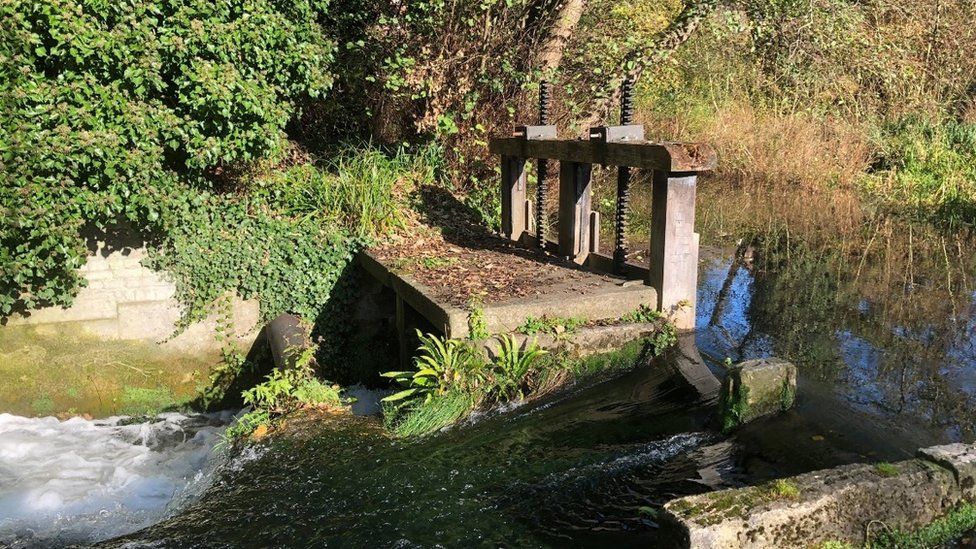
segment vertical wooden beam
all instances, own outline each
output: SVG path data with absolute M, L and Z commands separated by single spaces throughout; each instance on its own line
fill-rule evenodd
M 694 231 L 696 191 L 697 177 L 693 174 L 670 173 L 656 170 L 653 178 L 649 284 L 657 289 L 659 310 L 671 315 L 678 329 L 694 330 L 698 265 L 698 236 Z
M 589 253 L 589 231 L 591 204 L 591 177 L 592 165 L 587 163 L 569 162 L 560 162 L 559 214 L 559 254 L 578 263 L 583 263 Z
M 527 179 L 525 169 L 526 159 L 506 155 L 501 157 L 501 200 L 502 232 L 507 239 L 518 241 L 521 237 L 523 232 L 528 229 L 525 207 Z
M 407 305 L 399 294 L 396 294 L 395 300 L 396 310 L 395 317 L 399 351 L 400 370 L 408 370 L 410 366 L 411 358 L 408 348 L 407 338 L 408 338 L 406 323 L 406 312 Z
M 591 253 L 598 253 L 600 246 L 600 229 L 601 223 L 599 211 L 592 211 L 590 215 L 589 248 L 588 248 Z

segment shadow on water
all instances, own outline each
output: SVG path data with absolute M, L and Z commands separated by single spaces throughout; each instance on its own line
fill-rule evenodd
M 412 547 L 417 546 L 672 546 L 675 538 L 660 518 L 660 505 L 677 496 L 720 488 L 760 483 L 769 479 L 857 461 L 892 461 L 912 456 L 917 447 L 971 436 L 973 418 L 970 411 L 976 389 L 973 290 L 965 276 L 972 264 L 961 246 L 954 259 L 945 240 L 901 239 L 899 229 L 868 223 L 850 224 L 842 241 L 803 239 L 799 229 L 757 231 L 731 221 L 729 210 L 758 211 L 763 205 L 729 202 L 724 212 L 705 210 L 705 236 L 725 230 L 753 246 L 704 256 L 699 294 L 697 343 L 711 370 L 721 376 L 723 361 L 775 355 L 795 361 L 801 370 L 797 407 L 788 413 L 750 425 L 729 437 L 713 429 L 713 406 L 658 362 L 613 379 L 516 408 L 495 412 L 422 440 L 397 442 L 384 434 L 376 418 L 336 417 L 320 422 L 298 437 L 267 442 L 248 462 L 224 474 L 202 499 L 163 523 L 108 545 L 117 547 L 286 546 Z

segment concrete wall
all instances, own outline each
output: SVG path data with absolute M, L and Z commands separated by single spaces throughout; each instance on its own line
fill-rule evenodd
M 170 351 L 176 349 L 188 352 L 209 352 L 220 347 L 215 337 L 216 315 L 188 328 L 178 336 L 170 340 L 180 316 L 180 309 L 175 297 L 175 285 L 162 275 L 142 266 L 140 262 L 147 255 L 140 239 L 122 231 L 113 234 L 93 233 L 88 238 L 90 256 L 80 271 L 89 284 L 79 292 L 71 308 L 51 307 L 33 311 L 26 316 L 12 316 L 5 320 L 5 326 L 44 326 L 55 330 L 60 326 L 77 329 L 103 340 L 133 340 L 159 342 Z M 259 310 L 257 301 L 245 301 L 235 297 L 232 306 L 235 331 L 245 344 L 252 343 L 257 334 Z M 0 326 L 0 340 L 4 329 Z

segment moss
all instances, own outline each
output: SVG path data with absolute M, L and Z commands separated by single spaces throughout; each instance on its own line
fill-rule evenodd
M 793 481 L 786 479 L 777 479 L 770 484 L 768 488 L 769 492 L 774 498 L 791 499 L 795 499 L 799 497 L 800 493 L 800 489 Z
M 615 350 L 610 352 L 592 355 L 577 359 L 562 357 L 555 367 L 568 370 L 579 381 L 597 375 L 602 375 L 621 372 L 632 368 L 638 364 L 650 359 L 650 355 L 655 354 L 651 342 L 645 339 L 639 339 L 630 342 Z
M 781 499 L 797 499 L 802 491 L 794 481 L 787 479 L 780 479 L 758 486 L 730 490 L 726 490 L 705 494 L 691 501 L 683 499 L 669 504 L 670 511 L 704 526 L 708 526 L 720 523 L 726 520 L 743 518 L 753 509 L 768 502 Z
M 795 402 L 796 394 L 796 389 L 790 382 L 788 376 L 783 382 L 780 397 L 780 405 L 782 411 L 786 411 L 792 408 Z
M 839 541 L 832 541 L 827 541 L 820 544 L 816 549 L 854 549 L 856 547 L 847 542 Z
M 197 384 L 206 380 L 211 367 L 219 362 L 219 353 L 193 355 L 169 350 L 151 342 L 127 341 L 105 341 L 88 334 L 75 324 L 61 324 L 56 330 L 45 326 L 4 326 L 0 331 L 0 411 L 21 415 L 88 415 L 102 417 L 127 413 L 125 406 L 152 403 L 157 409 L 183 407 L 197 397 Z
M 175 404 L 176 400 L 171 389 L 167 387 L 148 388 L 142 387 L 124 387 L 120 399 L 119 412 L 126 415 L 150 415 L 158 413 Z
M 34 414 L 38 416 L 45 416 L 53 414 L 55 411 L 55 405 L 53 399 L 47 396 L 43 396 L 35 399 L 31 402 L 31 409 Z
M 749 388 L 742 384 L 737 371 L 732 370 L 726 379 L 720 398 L 718 410 L 721 427 L 723 432 L 727 433 L 741 425 L 750 414 L 749 395 Z
M 899 475 L 899 469 L 894 465 L 890 463 L 884 462 L 876 464 L 875 469 L 878 475 L 885 477 L 893 477 Z

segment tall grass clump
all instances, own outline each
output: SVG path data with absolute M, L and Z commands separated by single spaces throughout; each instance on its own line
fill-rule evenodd
M 250 183 L 251 191 L 275 202 L 283 214 L 298 220 L 313 219 L 346 227 L 358 237 L 371 238 L 391 230 L 403 227 L 406 195 L 413 189 L 423 185 L 435 183 L 440 163 L 440 150 L 435 146 L 422 147 L 412 152 L 402 147 L 390 153 L 374 147 L 356 146 L 342 149 L 327 156 L 278 170 L 273 170 L 254 177 Z
M 434 432 L 455 423 L 469 414 L 476 404 L 475 396 L 458 391 L 452 391 L 447 393 L 433 397 L 429 400 L 411 407 L 408 412 L 401 415 L 384 414 L 385 426 L 398 436 L 406 437 L 418 436 Z
M 973 226 L 976 222 L 976 125 L 953 120 L 933 121 L 914 118 L 907 118 L 885 125 L 876 135 L 879 151 L 875 174 L 865 180 L 865 188 L 888 209 L 955 228 Z

